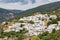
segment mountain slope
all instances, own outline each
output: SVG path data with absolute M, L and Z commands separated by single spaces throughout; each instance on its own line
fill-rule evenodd
M 44 5 L 31 9 L 25 11 L 20 14 L 20 15 L 24 16 L 25 15 L 29 15 L 35 12 L 42 12 L 54 10 L 58 8 L 60 8 L 60 1 L 56 2 Z
M 1 8 L 0 9 L 0 21 L 3 21 L 11 19 L 18 15 L 20 15 L 18 14 L 23 11 L 19 10 L 9 10 Z
M 26 11 L 24 12 L 32 11 L 34 12 L 39 11 L 48 11 L 53 10 L 59 8 L 60 8 L 60 1 L 58 2 L 56 2 L 44 5 L 37 7 Z M 30 13 L 31 12 L 29 12 L 29 13 Z

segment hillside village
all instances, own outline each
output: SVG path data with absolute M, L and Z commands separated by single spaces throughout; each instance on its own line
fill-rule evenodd
M 30 2 L 22 4 L 22 2 L 26 1 L 24 2 L 29 1 L 27 0 L 9 0 L 11 1 L 7 0 L 0 0 L 1 4 L 0 2 L 1 6 L 0 4 L 1 8 L 0 6 L 0 40 L 60 40 L 60 1 L 52 0 L 54 1 L 50 0 L 43 0 L 45 1 L 39 0 L 42 2 L 40 2 L 37 0 L 37 2 L 34 1 L 34 4 L 32 1 L 34 0 L 29 0 L 30 1 Z M 1 2 L 4 1 L 6 2 Z M 12 2 L 15 1 L 17 2 Z M 33 8 L 30 8 L 31 7 Z
M 3 26 L 3 31 L 4 33 L 8 33 L 12 31 L 18 33 L 16 32 L 20 32 L 20 30 L 26 30 L 27 32 L 23 35 L 30 36 L 36 35 L 36 36 L 43 33 L 47 31 L 50 33 L 51 33 L 53 29 L 60 30 L 60 21 L 56 19 L 58 19 L 58 17 L 60 17 L 60 16 L 55 15 L 55 14 L 50 15 L 46 14 L 42 14 L 38 12 L 37 13 L 31 16 L 21 18 L 18 20 L 16 21 L 18 22 L 2 22 L 1 26 L 2 24 Z M 11 38 L 11 40 L 12 40 L 12 39 Z M 14 38 L 14 40 L 15 40 L 15 39 Z

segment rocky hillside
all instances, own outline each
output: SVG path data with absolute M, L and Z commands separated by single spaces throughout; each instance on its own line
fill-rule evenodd
M 1 8 L 0 9 L 0 22 L 3 21 L 11 19 L 20 14 L 20 12 L 23 12 L 19 10 L 9 10 Z

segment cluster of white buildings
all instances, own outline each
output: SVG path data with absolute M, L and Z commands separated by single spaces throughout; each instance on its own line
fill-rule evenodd
M 12 24 L 12 26 L 8 26 L 8 29 L 6 30 L 4 30 L 4 32 L 8 32 L 13 31 L 18 32 L 24 28 L 22 28 L 20 27 L 21 23 L 14 23 L 16 24 Z
M 35 35 L 41 34 L 46 31 L 47 31 L 51 32 L 53 28 L 54 29 L 59 30 L 60 29 L 59 24 L 60 26 L 60 21 L 58 26 L 58 24 L 50 24 L 48 27 L 47 25 L 49 20 L 50 22 L 49 18 L 57 19 L 56 18 L 58 17 L 56 15 L 52 15 L 48 16 L 48 14 L 37 14 L 37 15 L 25 17 L 19 19 L 19 21 L 24 21 L 24 23 L 20 23 L 18 22 L 11 25 L 13 26 L 7 26 L 10 27 L 6 30 L 4 30 L 4 32 L 8 32 L 12 31 L 19 32 L 21 29 L 22 31 L 24 27 L 27 31 L 28 30 L 29 31 L 25 34 L 30 36 Z M 31 24 L 27 22 L 32 20 L 34 23 L 35 24 Z M 25 25 L 22 27 L 20 27 L 21 24 Z

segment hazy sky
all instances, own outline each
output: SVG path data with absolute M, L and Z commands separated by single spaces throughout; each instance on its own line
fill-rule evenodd
M 49 3 L 54 2 L 60 1 L 60 0 L 0 0 L 0 8 L 11 9 L 16 9 L 21 10 L 25 10 L 36 7 L 42 5 Z

